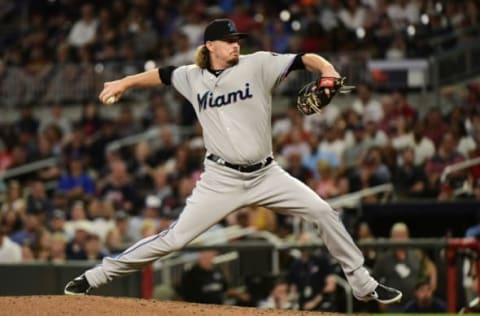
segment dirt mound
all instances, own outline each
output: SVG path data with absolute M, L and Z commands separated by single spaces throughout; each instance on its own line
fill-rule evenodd
M 210 316 L 214 315 L 223 316 L 225 315 L 232 316 L 240 315 L 245 316 L 271 316 L 276 315 L 285 316 L 292 315 L 296 316 L 303 315 L 319 315 L 326 316 L 331 315 L 340 316 L 343 314 L 316 313 L 257 309 L 226 306 L 218 306 L 186 303 L 182 302 L 168 302 L 127 298 L 102 297 L 98 296 L 19 296 L 15 297 L 0 297 L 0 315 L 36 315 L 40 316 L 47 315 L 51 316 L 62 315 L 81 315 L 85 316 L 89 315 L 131 315 L 135 316 L 152 315 L 181 316 Z

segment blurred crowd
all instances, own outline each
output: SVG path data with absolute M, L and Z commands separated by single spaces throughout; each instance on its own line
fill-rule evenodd
M 145 111 L 136 116 L 128 105 L 122 105 L 115 117 L 107 117 L 100 112 L 98 104 L 87 102 L 80 117 L 72 120 L 66 117 L 60 104 L 50 107 L 50 114 L 37 118 L 30 107 L 19 108 L 18 119 L 11 123 L 4 123 L 0 129 L 0 164 L 2 172 L 46 158 L 55 158 L 58 163 L 38 170 L 14 176 L 3 182 L 3 201 L 0 211 L 0 262 L 89 260 L 94 262 L 106 256 L 117 254 L 140 238 L 153 235 L 165 229 L 179 216 L 201 173 L 205 154 L 201 129 L 185 101 L 166 92 L 153 92 Z M 456 199 L 480 199 L 480 185 L 478 167 L 469 168 L 452 173 L 443 182 L 440 177 L 446 166 L 480 155 L 480 84 L 472 82 L 460 89 L 443 91 L 443 107 L 433 106 L 421 114 L 417 110 L 421 105 L 409 103 L 408 95 L 400 91 L 379 95 L 367 84 L 360 84 L 350 105 L 344 108 L 331 103 L 320 115 L 304 116 L 292 104 L 285 113 L 276 115 L 272 122 L 274 153 L 277 161 L 291 174 L 307 184 L 322 197 L 328 199 L 381 184 L 394 183 L 397 199 L 426 199 L 444 201 Z M 293 219 L 262 207 L 247 207 L 222 220 L 217 227 L 237 226 L 268 231 L 285 240 L 296 240 L 301 237 L 293 235 Z M 137 141 L 114 146 L 115 141 L 136 136 Z M 375 194 L 364 198 L 365 203 L 376 203 L 381 196 Z M 326 297 L 321 297 L 307 306 L 318 306 Z M 371 266 L 375 270 L 375 260 L 367 253 Z M 414 287 L 419 278 L 408 284 Z
M 432 52 L 450 49 L 478 35 L 479 15 L 479 2 L 474 0 L 450 1 L 416 0 L 294 0 L 272 1 L 226 0 L 221 1 L 115 0 L 97 2 L 78 0 L 4 2 L 0 7 L 0 22 L 4 26 L 0 32 L 0 94 L 4 96 L 3 102 L 10 106 L 27 103 L 70 102 L 83 102 L 91 99 L 104 80 L 135 73 L 153 65 L 179 65 L 191 62 L 196 47 L 202 43 L 203 29 L 210 20 L 217 17 L 229 17 L 235 22 L 240 32 L 248 32 L 251 36 L 242 44 L 244 52 L 263 50 L 279 52 L 317 52 L 348 62 L 352 55 L 360 55 L 364 58 L 397 59 L 428 57 Z

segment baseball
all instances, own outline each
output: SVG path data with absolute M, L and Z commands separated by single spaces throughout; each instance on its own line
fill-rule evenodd
M 113 96 L 111 96 L 106 100 L 106 104 L 110 104 L 108 105 L 112 104 L 116 102 L 116 97 L 112 95 Z

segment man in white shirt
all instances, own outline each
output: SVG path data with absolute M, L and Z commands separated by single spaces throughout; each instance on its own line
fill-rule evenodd
M 22 261 L 22 254 L 21 247 L 17 244 L 9 239 L 4 233 L 3 226 L 0 226 L 0 263 L 17 263 Z
M 358 97 L 353 103 L 352 107 L 358 114 L 362 115 L 364 124 L 369 121 L 378 122 L 382 120 L 384 115 L 382 106 L 378 100 L 372 98 L 372 93 L 371 88 L 367 83 L 363 83 L 357 86 Z
M 81 19 L 75 22 L 69 34 L 68 39 L 69 44 L 75 47 L 82 47 L 91 43 L 94 41 L 96 34 L 98 22 L 94 15 L 94 7 L 90 4 L 84 4 L 81 9 L 82 15 Z

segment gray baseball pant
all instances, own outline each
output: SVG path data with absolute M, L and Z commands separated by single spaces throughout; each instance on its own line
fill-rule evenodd
M 234 210 L 247 205 L 260 205 L 268 208 L 280 210 L 285 213 L 300 216 L 306 220 L 314 222 L 319 228 L 320 236 L 331 254 L 340 264 L 355 295 L 360 297 L 366 295 L 374 290 L 378 284 L 363 266 L 364 260 L 363 256 L 340 220 L 337 212 L 333 209 L 311 189 L 299 180 L 291 176 L 274 161 L 266 167 L 257 171 L 249 173 L 243 173 L 205 159 L 205 170 L 188 200 L 186 206 L 176 222 L 172 224 L 170 228 L 156 235 L 142 239 L 116 257 L 107 257 L 103 259 L 102 264 L 85 272 L 87 280 L 92 287 L 97 287 L 110 281 L 114 278 L 138 270 L 163 256 L 180 249 Z

